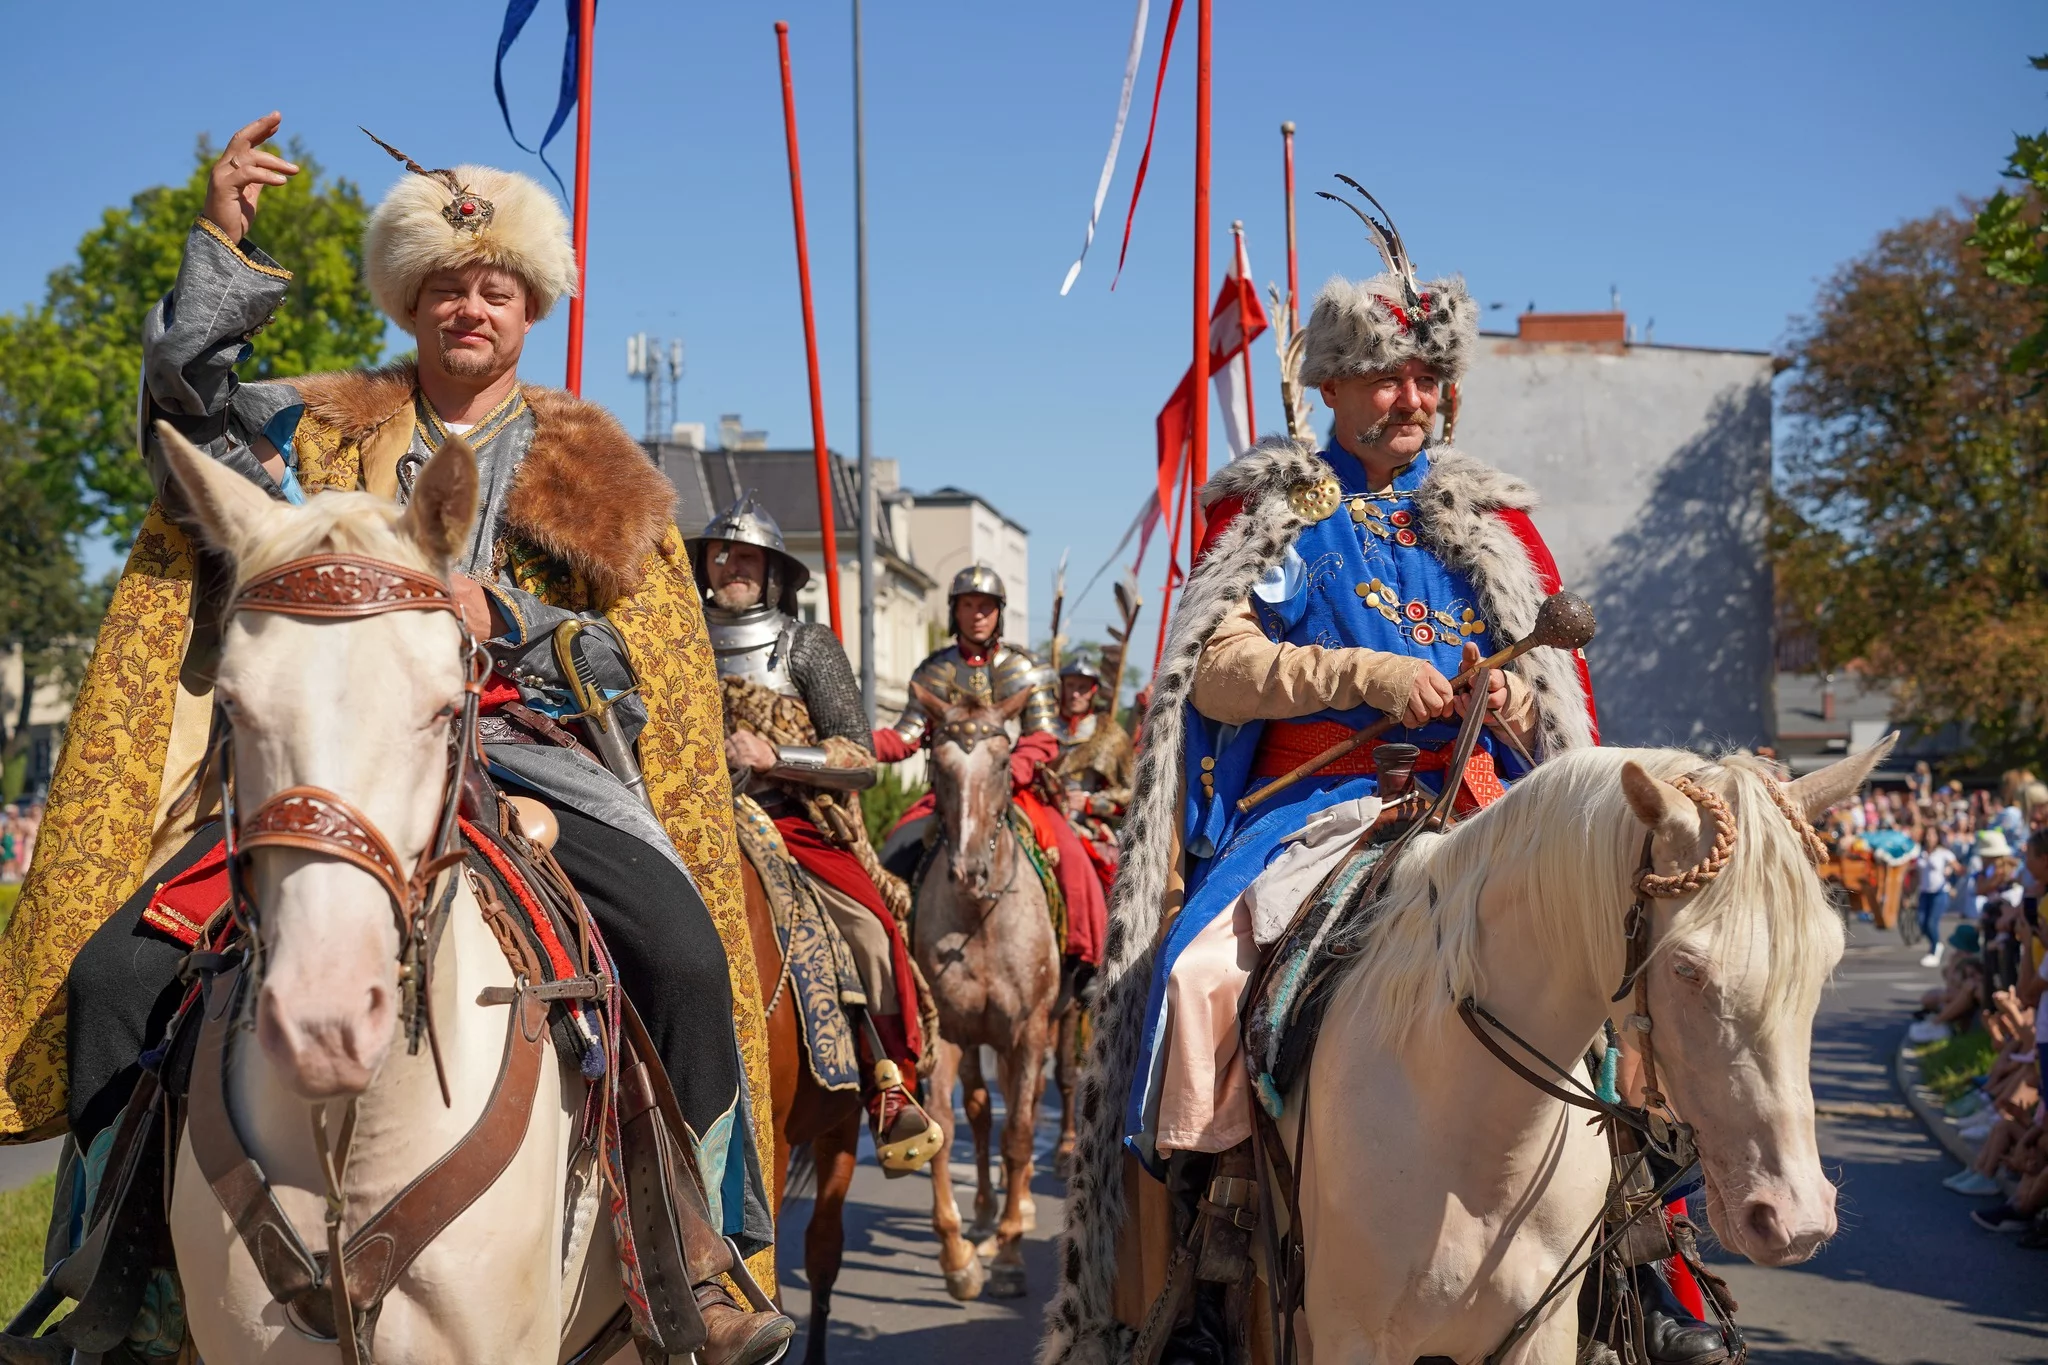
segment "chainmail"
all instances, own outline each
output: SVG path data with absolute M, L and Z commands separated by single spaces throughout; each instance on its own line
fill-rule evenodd
M 856 743 L 872 754 L 872 737 L 866 719 L 859 686 L 843 647 L 828 627 L 815 621 L 796 625 L 789 651 L 788 672 L 800 691 L 818 740 L 838 736 Z

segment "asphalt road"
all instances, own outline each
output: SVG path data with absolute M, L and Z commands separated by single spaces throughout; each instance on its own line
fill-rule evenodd
M 1841 1234 L 1814 1260 L 1796 1269 L 1764 1269 L 1741 1262 L 1721 1266 L 1738 1300 L 1755 1362 L 1785 1365 L 1988 1365 L 1992 1362 L 2048 1362 L 2048 1252 L 2029 1252 L 1968 1222 L 1970 1203 L 1939 1186 L 1957 1166 L 1912 1118 L 1822 1118 L 1821 1154 L 1840 1186 Z M 1055 1119 L 1048 1113 L 1039 1133 L 1038 1229 L 1027 1238 L 1029 1297 L 958 1304 L 948 1299 L 938 1273 L 930 1222 L 930 1185 L 921 1176 L 886 1182 L 865 1149 L 847 1211 L 847 1256 L 835 1293 L 827 1353 L 839 1365 L 899 1365 L 962 1361 L 1026 1365 L 1035 1350 L 1042 1308 L 1051 1288 L 1053 1246 L 1061 1215 L 1060 1184 L 1044 1167 Z M 1937 976 L 1892 936 L 1862 927 L 1856 933 L 1817 1023 L 1813 1077 L 1818 1104 L 1899 1105 L 1891 1064 L 1912 1000 Z M 800 1267 L 783 1270 L 786 1306 L 803 1324 L 810 1306 Z M 972 1177 L 963 1121 L 953 1171 L 964 1214 L 971 1208 Z M 782 1235 L 798 1256 L 811 1205 L 795 1199 L 785 1211 Z

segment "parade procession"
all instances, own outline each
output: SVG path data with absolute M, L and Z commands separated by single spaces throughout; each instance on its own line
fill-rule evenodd
M 957 8 L 802 0 L 787 13 L 567 0 L 562 12 L 363 2 L 337 13 L 20 15 L 0 110 L 23 149 L 0 346 L 0 1365 L 826 1364 L 1205 1365 L 1957 1365 L 2038 1359 L 2048 1320 L 2048 934 L 2048 498 L 2048 33 L 2004 0 L 1940 22 L 1890 5 L 1686 16 L 1474 4 L 1413 16 L 1456 97 L 1385 52 L 1396 17 L 1320 0 Z M 1332 81 L 1276 42 L 1351 50 Z M 1898 104 L 1932 70 L 1946 102 Z

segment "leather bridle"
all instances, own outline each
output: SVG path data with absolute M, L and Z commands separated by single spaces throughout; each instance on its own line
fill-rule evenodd
M 233 915 L 253 931 L 259 911 L 244 889 L 242 859 L 257 848 L 285 848 L 347 863 L 375 878 L 390 900 L 399 937 L 400 983 L 409 1050 L 416 1053 L 423 1032 L 432 1048 L 445 1101 L 447 1085 L 432 1024 L 428 987 L 434 950 L 451 896 L 429 914 L 427 901 L 435 880 L 464 857 L 458 845 L 458 810 L 475 740 L 479 699 L 491 666 L 489 655 L 469 631 L 445 580 L 394 562 L 353 554 L 325 553 L 293 559 L 244 582 L 229 603 L 228 613 L 265 612 L 323 621 L 359 620 L 400 611 L 442 611 L 454 617 L 461 633 L 466 672 L 462 699 L 443 711 L 449 723 L 446 787 L 434 838 L 408 873 L 391 843 L 368 816 L 338 794 L 314 785 L 297 784 L 274 793 L 244 820 L 239 817 L 232 753 L 233 711 L 221 706 L 215 760 L 221 779 L 224 835 Z

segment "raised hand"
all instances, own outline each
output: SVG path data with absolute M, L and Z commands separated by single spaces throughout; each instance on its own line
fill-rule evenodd
M 275 110 L 238 130 L 210 171 L 204 216 L 237 242 L 247 235 L 257 210 L 258 199 L 265 185 L 283 185 L 300 170 L 298 166 L 262 149 L 262 144 L 275 135 L 281 126 L 281 114 Z

